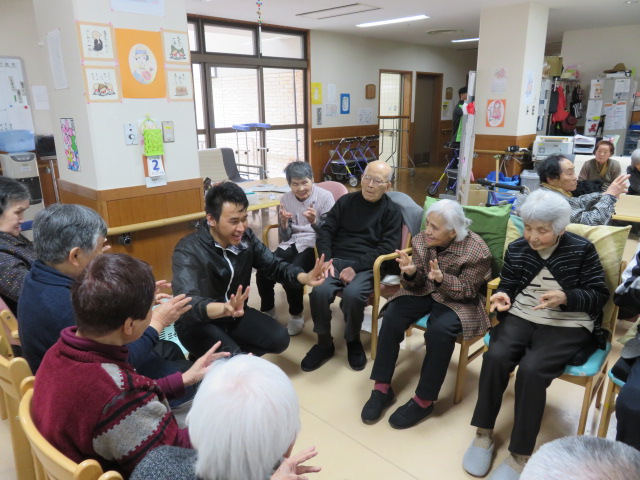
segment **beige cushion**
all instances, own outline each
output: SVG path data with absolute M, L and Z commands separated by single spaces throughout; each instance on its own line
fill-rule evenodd
M 219 148 L 213 148 L 211 149 L 203 149 L 198 151 L 200 171 L 200 176 L 204 179 L 208 177 L 214 183 L 229 179 L 228 178 L 224 166 L 222 152 Z

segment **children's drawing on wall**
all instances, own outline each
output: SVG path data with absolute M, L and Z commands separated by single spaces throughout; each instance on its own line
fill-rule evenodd
M 120 67 L 119 75 L 122 82 L 122 98 L 167 98 L 167 92 L 163 45 L 161 32 L 116 28 L 115 33 L 117 52 L 117 57 Z
M 115 102 L 120 101 L 121 97 L 117 67 L 84 66 L 85 76 L 85 90 L 88 102 Z
M 167 63 L 190 65 L 189 49 L 188 36 L 187 32 L 174 31 L 168 30 L 162 30 L 164 62 Z
M 493 75 L 491 79 L 491 93 L 505 93 L 507 89 L 508 75 L 507 69 L 504 67 L 493 67 Z
M 525 87 L 523 93 L 523 104 L 530 106 L 534 101 L 534 78 L 533 71 L 527 70 L 525 77 Z
M 152 83 L 155 79 L 158 70 L 155 56 L 149 47 L 144 44 L 136 44 L 131 49 L 129 53 L 129 64 L 130 70 L 135 80 L 144 85 Z
M 100 60 L 115 60 L 114 49 L 113 33 L 111 25 L 87 22 L 77 22 L 78 29 L 79 43 L 81 46 L 81 54 L 83 59 Z
M 591 80 L 590 99 L 595 100 L 601 100 L 603 95 L 604 81 L 596 79 Z
M 316 105 L 320 105 L 323 103 L 322 98 L 322 83 L 318 82 L 312 82 L 311 87 L 311 100 L 312 104 Z
M 340 94 L 340 113 L 343 114 L 349 114 L 350 112 L 350 94 L 346 94 L 342 93 L 344 94 Z
M 193 101 L 193 90 L 191 72 L 188 70 L 173 70 L 167 69 L 167 81 L 168 99 L 171 101 Z
M 67 160 L 67 169 L 74 171 L 80 171 L 79 156 L 77 145 L 75 126 L 73 118 L 60 118 L 60 122 L 63 139 L 64 153 Z
M 504 126 L 506 107 L 506 99 L 492 99 L 487 101 L 486 127 L 502 127 Z

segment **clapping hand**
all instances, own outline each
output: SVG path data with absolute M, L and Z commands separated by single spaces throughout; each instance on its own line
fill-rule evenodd
M 250 287 L 248 287 L 243 291 L 243 287 L 239 285 L 236 294 L 232 294 L 229 299 L 224 305 L 224 311 L 223 316 L 228 317 L 238 318 L 244 316 L 244 305 L 249 295 Z
M 442 272 L 439 267 L 438 261 L 436 258 L 435 260 L 429 261 L 430 269 L 428 273 L 428 279 L 437 283 L 441 283 L 444 277 Z
M 511 306 L 511 302 L 509 297 L 506 293 L 502 292 L 497 292 L 490 297 L 490 312 L 494 312 L 496 310 L 499 312 L 501 312 L 509 310 Z
M 314 208 L 314 202 L 311 202 L 306 211 L 303 212 L 303 216 L 307 219 L 310 224 L 315 224 L 317 220 L 317 213 L 315 209 Z
M 405 275 L 409 277 L 413 276 L 416 272 L 417 269 L 410 256 L 404 251 L 400 250 L 396 250 L 395 252 L 400 256 L 395 260 L 398 262 L 401 272 Z

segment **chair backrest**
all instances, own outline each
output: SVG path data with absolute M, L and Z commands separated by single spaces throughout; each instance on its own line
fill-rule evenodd
M 226 172 L 223 158 L 222 149 L 216 148 L 212 148 L 210 149 L 203 149 L 198 151 L 199 164 L 200 168 L 200 176 L 204 179 L 209 177 L 214 183 L 229 179 L 229 177 Z
M 36 427 L 31 416 L 31 408 L 33 393 L 33 389 L 29 389 L 24 395 L 20 403 L 19 411 L 20 421 L 31 447 L 37 472 L 43 473 L 42 479 L 53 480 L 124 480 L 118 472 L 111 471 L 104 473 L 102 468 L 96 460 L 86 460 L 78 464 L 61 453 L 42 436 Z
M 0 354 L 0 389 L 7 395 L 14 399 L 17 403 L 21 399 L 20 386 L 24 379 L 32 375 L 30 367 L 24 358 L 20 357 L 10 359 Z
M 19 345 L 18 328 L 18 322 L 10 310 L 7 308 L 3 301 L 4 307 L 0 311 L 0 353 L 8 358 L 14 358 L 12 345 Z
M 232 148 L 226 148 L 219 148 L 222 153 L 223 162 L 224 166 L 228 179 L 235 183 L 248 181 L 240 175 L 236 161 L 234 151 Z
M 316 187 L 317 186 L 324 189 L 328 191 L 333 195 L 335 202 L 342 196 L 348 193 L 348 190 L 345 185 L 339 182 L 333 181 L 326 181 L 324 182 L 316 183 Z

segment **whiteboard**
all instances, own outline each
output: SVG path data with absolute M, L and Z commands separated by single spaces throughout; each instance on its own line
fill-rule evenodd
M 32 116 L 31 108 L 28 103 L 26 83 L 21 59 L 13 57 L 0 57 L 0 131 L 13 130 L 25 130 L 34 131 L 34 126 Z

